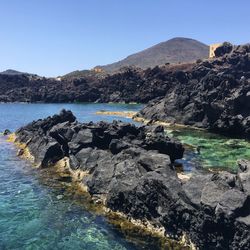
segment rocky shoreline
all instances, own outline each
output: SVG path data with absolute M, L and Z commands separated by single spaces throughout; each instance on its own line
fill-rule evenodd
M 91 102 L 106 103 L 110 102 L 121 103 L 129 103 L 134 102 L 147 104 L 145 108 L 140 111 L 137 116 L 145 119 L 176 123 L 207 129 L 220 134 L 225 134 L 231 137 L 242 137 L 250 139 L 250 61 L 250 44 L 233 47 L 218 47 L 217 57 L 191 63 L 159 66 L 144 70 L 136 68 L 126 68 L 117 73 L 111 75 L 107 74 L 103 76 L 94 75 L 78 78 L 66 78 L 58 79 L 24 75 L 0 75 L 0 102 L 32 102 L 55 103 Z
M 149 102 L 135 117 L 140 118 L 151 120 L 157 120 L 172 123 L 176 123 L 193 126 L 206 129 L 217 133 L 227 135 L 231 137 L 241 137 L 250 139 L 250 48 L 250 44 L 238 46 L 224 53 L 220 53 L 218 58 L 207 60 L 195 65 L 190 71 L 180 71 L 176 74 L 178 81 L 169 88 L 164 97 L 157 98 Z M 223 47 L 219 47 L 220 51 L 223 51 Z
M 244 161 L 239 161 L 239 169 L 237 175 L 226 172 L 201 174 L 196 172 L 189 180 L 182 181 L 178 177 L 173 164 L 176 159 L 182 158 L 184 149 L 179 142 L 167 137 L 162 126 L 147 126 L 137 127 L 133 125 L 116 121 L 110 124 L 105 122 L 93 123 L 79 123 L 71 112 L 63 110 L 59 115 L 35 121 L 17 130 L 15 134 L 17 143 L 23 145 L 18 155 L 29 154 L 36 165 L 43 168 L 55 166 L 70 169 L 72 181 L 77 181 L 87 191 L 96 202 L 101 203 L 109 209 L 123 214 L 135 220 L 152 224 L 154 228 L 163 228 L 166 235 L 176 239 L 186 235 L 196 248 L 203 249 L 250 249 L 250 162 Z

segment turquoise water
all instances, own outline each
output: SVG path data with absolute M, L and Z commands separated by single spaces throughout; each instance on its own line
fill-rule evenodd
M 242 139 L 231 139 L 227 137 L 216 134 L 198 130 L 184 129 L 180 129 L 176 130 L 167 131 L 169 135 L 179 139 L 182 143 L 186 144 L 184 156 L 183 160 L 179 161 L 183 163 L 183 168 L 187 171 L 191 171 L 195 168 L 199 167 L 204 169 L 225 170 L 235 172 L 238 168 L 237 164 L 237 160 L 242 159 L 250 159 L 250 142 L 246 140 Z M 196 150 L 199 146 L 199 152 Z
M 47 185 L 43 177 L 43 173 L 36 170 L 32 170 L 28 162 L 17 159 L 14 146 L 6 144 L 1 137 L 0 160 L 0 174 L 1 178 L 0 185 L 0 249 L 108 249 L 136 249 L 136 246 L 125 241 L 111 225 L 107 223 L 103 217 L 90 213 L 77 204 L 77 200 L 71 199 L 67 194 L 67 192 L 63 184 L 53 185 Z
M 0 249 L 28 249 L 32 250 L 37 249 L 49 249 L 53 250 L 60 249 L 91 249 L 100 249 L 104 250 L 115 249 L 152 249 L 152 244 L 157 245 L 153 239 L 149 239 L 144 242 L 136 236 L 130 235 L 129 236 L 115 228 L 105 217 L 89 210 L 84 204 L 84 198 L 81 199 L 72 193 L 67 185 L 49 177 L 47 170 L 36 170 L 32 168 L 29 162 L 22 160 L 16 156 L 16 149 L 14 145 L 6 142 L 4 137 L 0 135 Z M 69 104 L 0 104 L 0 132 L 7 128 L 14 130 L 32 120 L 48 116 L 58 112 L 63 108 L 71 109 L 80 121 L 101 120 L 111 120 L 113 117 L 105 117 L 97 116 L 93 113 L 101 109 L 116 110 L 137 110 L 141 107 L 138 105 L 123 105 L 93 104 L 91 105 Z

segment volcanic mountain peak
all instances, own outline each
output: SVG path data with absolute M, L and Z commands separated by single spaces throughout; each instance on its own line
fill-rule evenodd
M 200 59 L 208 58 L 209 50 L 209 46 L 196 40 L 188 38 L 180 37 L 176 37 L 164 42 L 162 42 L 149 48 L 139 52 L 131 55 L 120 61 L 110 64 L 102 66 L 98 66 L 95 68 L 101 69 L 107 72 L 112 72 L 117 71 L 121 68 L 128 66 L 132 66 L 139 67 L 143 69 L 150 67 L 154 67 L 158 65 L 162 65 L 168 63 L 178 63 L 191 62 Z

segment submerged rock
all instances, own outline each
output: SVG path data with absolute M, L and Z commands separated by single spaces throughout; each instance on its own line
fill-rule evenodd
M 41 120 L 35 121 L 19 129 L 16 133 L 18 142 L 26 144 L 36 161 L 42 167 L 51 166 L 61 159 L 67 157 L 70 164 L 70 170 L 78 175 L 83 174 L 81 181 L 91 196 L 100 201 L 106 206 L 114 211 L 122 212 L 129 217 L 143 221 L 150 221 L 153 225 L 163 227 L 168 235 L 178 237 L 186 233 L 191 241 L 200 249 L 250 249 L 250 225 L 249 221 L 250 211 L 250 161 L 239 161 L 239 170 L 237 174 L 224 172 L 213 174 L 204 174 L 194 173 L 192 177 L 183 183 L 179 180 L 172 163 L 175 159 L 182 158 L 184 149 L 180 143 L 167 137 L 162 126 L 146 126 L 138 127 L 130 124 L 117 121 L 110 123 L 103 122 L 95 123 L 78 123 L 72 113 L 64 110 L 58 115 Z

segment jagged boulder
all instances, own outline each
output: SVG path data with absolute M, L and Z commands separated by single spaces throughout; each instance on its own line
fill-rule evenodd
M 232 44 L 228 42 L 224 42 L 222 45 L 217 48 L 216 49 L 214 52 L 214 53 L 216 57 L 220 57 L 231 52 L 233 48 L 233 45 Z

